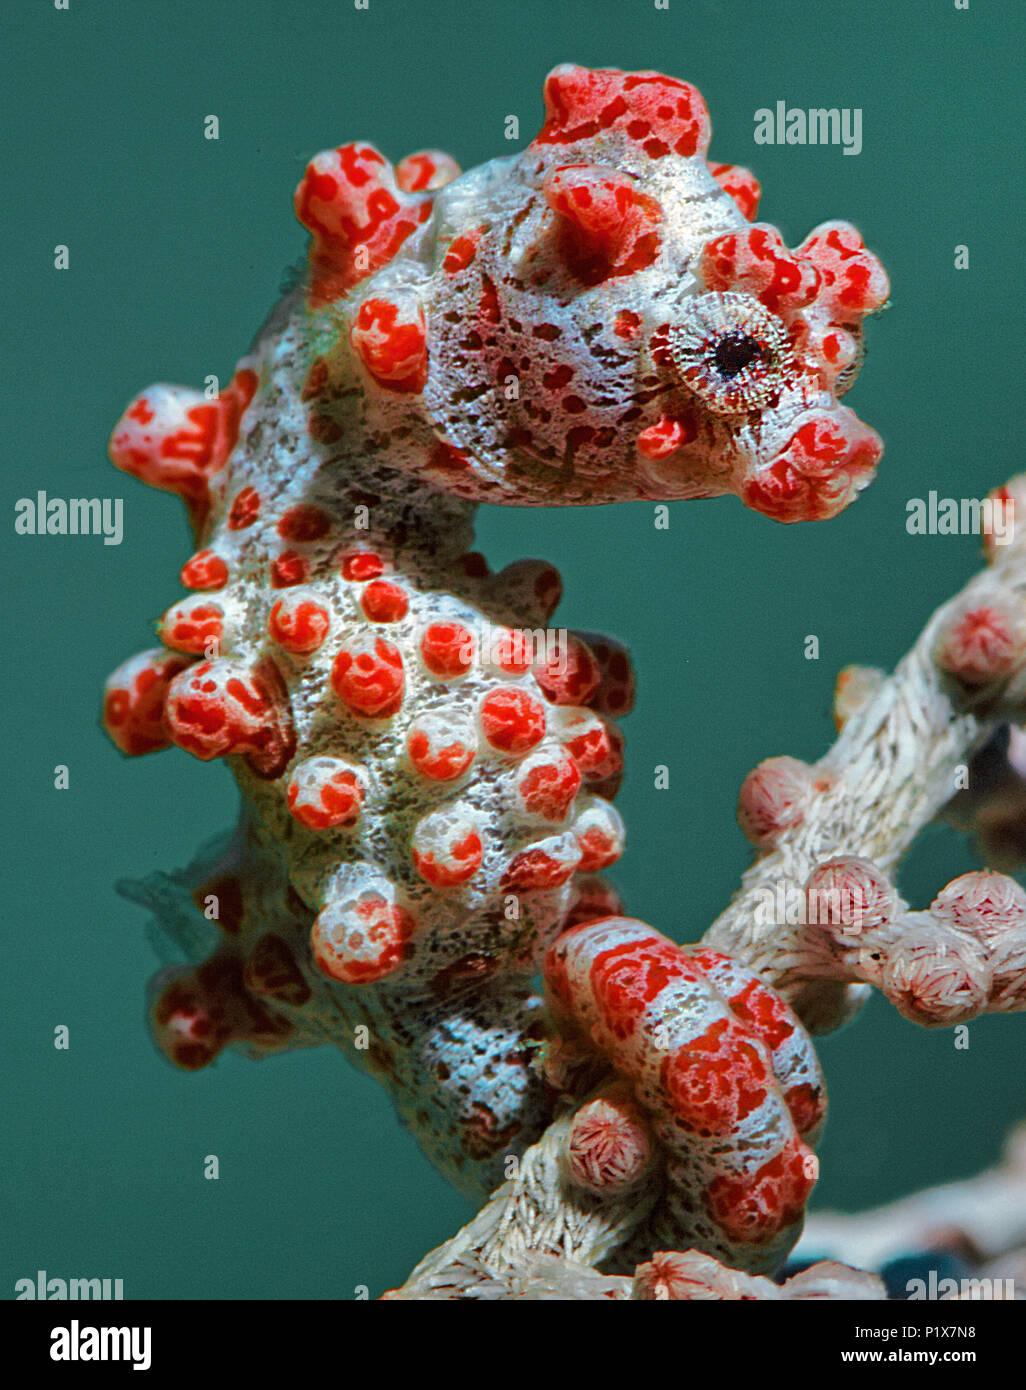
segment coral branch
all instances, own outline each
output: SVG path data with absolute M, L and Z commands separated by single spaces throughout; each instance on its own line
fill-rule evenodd
M 976 661 L 969 681 L 950 667 L 953 635 L 965 632 L 966 615 L 1004 611 L 1026 613 L 1026 537 L 1013 531 L 1005 545 L 990 547 L 990 563 L 933 616 L 890 678 L 842 674 L 836 699 L 841 732 L 828 754 L 798 777 L 795 759 L 769 760 L 787 765 L 787 777 L 769 774 L 770 764 L 762 764 L 743 786 L 739 814 L 743 827 L 759 824 L 754 839 L 762 853 L 744 877 L 740 891 L 707 932 L 703 943 L 741 959 L 782 992 L 813 1032 L 828 1031 L 850 1018 L 866 995 L 866 986 L 823 979 L 822 958 L 809 945 L 816 940 L 806 921 L 805 894 L 810 874 L 823 862 L 848 855 L 869 861 L 886 876 L 894 870 L 921 830 L 950 803 L 975 752 L 1020 710 L 1022 699 L 1022 651 L 1009 660 L 1005 644 L 991 653 L 989 670 Z M 1006 496 L 1023 495 L 1026 478 L 1010 483 Z

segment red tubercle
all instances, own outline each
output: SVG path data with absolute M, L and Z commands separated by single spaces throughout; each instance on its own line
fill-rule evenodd
M 532 145 L 571 144 L 613 131 L 628 139 L 639 151 L 654 159 L 673 154 L 689 157 L 705 151 L 711 134 L 710 119 L 699 91 L 689 84 L 649 71 L 627 73 L 612 69 L 591 70 L 565 63 L 550 72 L 543 87 L 547 119 Z
M 465 773 L 473 763 L 477 749 L 477 739 L 473 728 L 463 719 L 436 712 L 428 712 L 416 719 L 408 731 L 406 745 L 408 755 L 415 770 L 428 780 L 442 782 L 454 781 Z
M 728 1018 L 722 1016 L 713 1020 L 705 1031 L 668 1055 L 662 1065 L 661 1080 L 676 1120 L 682 1127 L 704 1136 L 722 1136 L 732 1132 L 767 1100 L 771 1083 L 771 1074 L 764 1058 L 744 1028 Z
M 398 187 L 405 192 L 435 191 L 453 181 L 461 172 L 460 166 L 450 155 L 437 150 L 416 151 L 404 158 L 395 166 L 395 177 Z
M 128 407 L 111 436 L 109 451 L 114 465 L 152 486 L 179 494 L 189 507 L 194 526 L 198 531 L 209 509 L 209 477 L 222 466 L 236 444 L 241 418 L 257 389 L 258 378 L 250 368 L 239 368 L 226 388 L 212 399 L 199 392 L 160 384 L 147 390 Z
M 360 819 L 365 796 L 363 782 L 356 768 L 344 760 L 327 756 L 316 756 L 303 760 L 293 771 L 286 793 L 286 804 L 291 814 L 309 829 L 321 831 L 342 826 L 350 827 Z
M 841 512 L 870 481 L 884 449 L 880 437 L 843 406 L 804 423 L 772 462 L 752 473 L 742 486 L 741 498 L 745 505 L 783 523 L 829 519 Z
M 546 717 L 543 705 L 528 692 L 517 687 L 506 686 L 494 689 L 485 696 L 480 707 L 480 719 L 485 738 L 493 748 L 516 757 L 527 752 L 541 741 L 546 731 Z
M 540 751 L 527 758 L 518 772 L 517 793 L 521 806 L 526 813 L 557 823 L 565 820 L 574 802 L 581 784 L 581 774 L 575 761 L 565 749 Z
M 623 852 L 623 828 L 618 816 L 607 804 L 602 809 L 592 808 L 584 812 L 574 827 L 575 836 L 581 855 L 579 867 L 583 873 L 594 873 L 607 869 L 619 860 Z
M 748 228 L 715 238 L 706 244 L 700 262 L 699 271 L 708 289 L 714 291 L 737 291 L 753 295 L 772 312 L 786 316 L 810 304 L 816 296 L 822 279 L 813 261 L 788 250 L 777 229 L 768 224 L 755 224 Z
M 293 551 L 284 551 L 269 564 L 269 577 L 272 588 L 277 589 L 289 588 L 303 583 L 308 579 L 310 572 L 310 564 L 306 558 Z
M 573 274 L 585 284 L 595 284 L 610 278 L 629 275 L 652 264 L 659 252 L 662 209 L 657 200 L 639 191 L 631 179 L 614 170 L 585 165 L 566 165 L 553 170 L 545 180 L 544 191 L 548 205 L 558 216 L 560 255 Z
M 208 480 L 218 463 L 215 453 L 218 431 L 217 404 L 206 400 L 202 393 L 158 385 L 136 399 L 122 417 L 111 436 L 109 451 L 114 465 L 151 486 L 176 493 L 185 501 L 196 517 L 203 517 L 209 502 Z
M 867 315 L 883 308 L 890 293 L 889 279 L 879 259 L 866 248 L 860 233 L 849 222 L 833 221 L 818 226 L 796 250 L 794 254 L 815 267 L 821 283 L 816 301 L 825 307 L 835 324 L 857 324 Z
M 333 301 L 392 259 L 408 236 L 431 215 L 431 199 L 402 191 L 387 160 L 369 144 L 351 143 L 320 153 L 309 164 L 293 199 L 297 218 L 312 232 L 310 297 L 316 305 Z
M 637 337 L 640 331 L 641 321 L 640 315 L 630 310 L 619 310 L 614 323 L 614 333 L 619 337 L 627 341 L 631 341 Z
M 816 1162 L 814 1154 L 800 1139 L 794 1138 L 776 1155 L 751 1174 L 736 1176 L 724 1173 L 713 1179 L 705 1191 L 705 1203 L 710 1213 L 731 1239 L 746 1245 L 763 1244 L 800 1219 L 815 1183 Z
M 520 628 L 504 628 L 493 633 L 487 658 L 489 662 L 508 675 L 521 675 L 532 668 L 534 660 L 534 652 L 533 639 L 530 633 Z
M 674 416 L 663 414 L 652 424 L 639 433 L 636 444 L 639 453 L 648 460 L 656 461 L 670 457 L 685 445 L 692 442 L 697 436 L 697 425 L 692 415 L 680 413 Z
M 372 550 L 363 549 L 349 552 L 342 557 L 340 569 L 343 578 L 352 582 L 364 582 L 376 578 L 384 573 L 385 565 L 380 556 Z
M 141 653 L 122 664 L 108 679 L 105 689 L 103 712 L 103 722 L 109 737 L 128 756 L 138 756 L 168 747 L 172 743 L 163 723 L 164 705 L 171 682 L 192 663 L 188 657 L 158 649 Z
M 430 624 L 422 635 L 420 645 L 421 658 L 427 670 L 440 679 L 454 679 L 464 676 L 473 666 L 476 643 L 473 635 L 463 624 L 454 621 Z
M 555 644 L 556 649 L 542 662 L 535 665 L 535 678 L 546 697 L 554 704 L 566 706 L 585 706 L 598 689 L 601 679 L 599 664 L 588 645 L 576 634 L 571 633 Z
M 446 809 L 426 815 L 414 829 L 411 840 L 411 856 L 417 872 L 426 883 L 439 888 L 459 887 L 472 879 L 480 867 L 483 857 L 483 846 L 477 826 L 468 816 Z
M 746 221 L 753 221 L 756 215 L 761 194 L 761 185 L 752 172 L 743 166 L 719 163 L 711 163 L 708 170 L 714 179 L 732 199 Z
M 477 245 L 486 229 L 482 226 L 457 236 L 451 241 L 442 262 L 442 269 L 446 275 L 453 276 L 466 269 L 472 262 L 476 253 Z
M 369 892 L 354 901 L 329 905 L 318 915 L 311 932 L 311 946 L 314 962 L 322 974 L 337 982 L 354 985 L 373 983 L 391 974 L 401 965 L 409 942 L 416 929 L 416 919 L 407 909 L 377 893 Z
M 297 504 L 287 509 L 278 521 L 277 530 L 282 539 L 294 543 L 308 543 L 321 539 L 329 533 L 331 528 L 331 519 L 322 509 L 310 504 Z
M 399 585 L 389 581 L 378 579 L 369 583 L 363 591 L 360 601 L 363 612 L 370 621 L 384 623 L 399 621 L 409 612 L 409 601 L 406 593 Z
M 426 381 L 428 359 L 425 321 L 422 309 L 378 296 L 364 300 L 358 310 L 349 335 L 352 347 L 367 371 L 380 386 L 387 390 L 399 393 L 414 393 L 422 391 Z
M 826 1096 L 822 1086 L 809 1082 L 802 1082 L 789 1087 L 783 1095 L 798 1134 L 803 1137 L 807 1136 L 818 1130 L 826 1115 L 827 1109 Z
M 228 567 L 223 559 L 211 550 L 204 550 L 192 556 L 185 564 L 180 572 L 180 582 L 187 588 L 204 591 L 217 590 L 224 587 L 229 577 Z
M 387 718 L 395 714 L 401 706 L 405 685 L 405 673 L 401 654 L 396 646 L 384 638 L 367 635 L 355 638 L 340 650 L 332 665 L 331 684 L 337 696 L 354 715 L 369 718 Z
M 270 611 L 268 622 L 268 633 L 272 640 L 283 649 L 294 655 L 305 655 L 317 650 L 323 643 L 331 627 L 330 615 L 324 606 L 312 598 L 295 590 L 275 602 Z
M 623 767 L 623 736 L 613 723 L 588 709 L 569 711 L 569 719 L 565 718 L 560 732 L 564 746 L 575 762 L 583 777 L 589 781 L 601 781 L 620 773 Z
M 255 523 L 260 513 L 261 501 L 260 496 L 256 489 L 251 486 L 246 486 L 235 496 L 228 514 L 227 525 L 228 529 L 234 531 L 246 529 Z
M 572 836 L 564 836 L 556 840 L 543 842 L 520 852 L 511 859 L 502 877 L 500 885 L 503 891 L 514 893 L 550 891 L 566 884 L 576 871 L 580 863 L 580 852 Z
M 195 664 L 172 680 L 164 707 L 164 724 L 173 742 L 202 760 L 231 755 L 244 755 L 256 774 L 268 778 L 279 776 L 294 752 L 295 737 L 284 685 L 272 662 L 265 660 L 253 668 L 224 659 Z
M 632 1035 L 653 1002 L 672 981 L 699 979 L 700 974 L 684 952 L 653 932 L 651 936 L 620 943 L 598 952 L 592 961 L 589 976 L 590 987 L 604 1026 L 614 1038 L 624 1041 Z M 589 928 L 576 928 L 579 933 Z
M 776 992 L 756 981 L 749 981 L 742 990 L 729 998 L 730 1010 L 751 1029 L 766 1045 L 772 1053 L 795 1033 L 795 1022 L 788 1007 Z M 703 952 L 693 952 L 693 958 L 701 965 Z
M 181 652 L 199 655 L 219 650 L 224 636 L 224 613 L 220 604 L 198 595 L 188 598 L 168 609 L 161 620 L 157 631 L 161 641 L 168 647 Z

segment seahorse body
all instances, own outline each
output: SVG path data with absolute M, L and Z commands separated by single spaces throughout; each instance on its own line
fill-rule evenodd
M 296 213 L 312 233 L 309 279 L 279 305 L 218 397 L 157 385 L 131 403 L 110 441 L 115 465 L 186 500 L 198 542 L 180 577 L 187 589 L 160 621 L 162 647 L 130 660 L 109 679 L 104 718 L 115 743 L 132 755 L 176 744 L 202 759 L 227 758 L 243 794 L 241 827 L 224 859 L 188 880 L 197 904 L 218 922 L 211 956 L 161 976 L 151 1010 L 159 1046 L 182 1067 L 202 1067 L 229 1043 L 260 1053 L 330 1041 L 381 1078 L 432 1159 L 469 1192 L 501 1182 L 504 1157 L 536 1139 L 558 1096 L 535 1063 L 547 1015 L 532 982 L 561 930 L 618 912 L 616 893 L 595 876 L 621 855 L 624 828 L 612 804 L 622 768 L 622 739 L 613 720 L 632 704 L 630 663 L 618 643 L 586 633 L 551 642 L 560 577 L 548 563 L 524 560 L 495 575 L 470 547 L 476 503 L 556 505 L 735 495 L 782 522 L 833 516 L 871 479 L 881 441 L 838 402 L 861 363 L 861 320 L 886 302 L 887 276 L 848 223 L 826 223 L 790 252 L 774 228 L 753 222 L 759 187 L 748 171 L 706 162 L 709 117 L 695 88 L 659 75 L 562 66 L 546 79 L 546 123 L 526 150 L 461 175 L 448 156 L 423 151 L 392 167 L 370 144 L 351 144 L 315 157 L 296 192 Z M 768 1071 L 766 1105 L 784 1122 L 790 1103 Z M 730 1162 L 723 1161 L 718 1201 L 729 1200 Z M 179 927 L 194 953 L 203 926 Z

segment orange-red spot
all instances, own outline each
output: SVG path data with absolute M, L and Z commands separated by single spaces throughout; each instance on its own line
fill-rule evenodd
M 255 522 L 259 514 L 260 508 L 260 497 L 256 490 L 252 487 L 247 486 L 241 490 L 234 500 L 229 513 L 227 525 L 230 530 L 238 530 L 247 528 Z
M 308 504 L 300 504 L 287 509 L 279 520 L 277 528 L 279 534 L 283 539 L 295 543 L 311 542 L 322 538 L 330 532 L 331 522 L 329 516 L 321 509 Z
M 456 622 L 434 623 L 425 630 L 421 639 L 420 649 L 423 663 L 431 673 L 443 679 L 452 679 L 466 674 L 472 667 L 475 647 L 474 637 L 466 627 Z
M 228 581 L 228 569 L 223 559 L 210 550 L 204 550 L 191 557 L 183 567 L 180 573 L 180 582 L 186 587 L 196 590 L 214 590 L 222 588 Z
M 355 351 L 372 377 L 385 389 L 397 392 L 418 392 L 423 389 L 427 375 L 427 353 L 426 332 L 423 313 L 418 309 L 411 314 L 392 301 L 382 298 L 369 298 L 361 304 L 350 332 L 350 340 Z
M 706 1135 L 727 1135 L 766 1101 L 771 1078 L 762 1056 L 742 1027 L 727 1018 L 718 1018 L 703 1033 L 664 1059 L 662 1080 L 677 1121 L 684 1128 Z
M 409 608 L 409 602 L 405 591 L 398 585 L 389 581 L 377 579 L 368 584 L 361 595 L 361 606 L 366 617 L 374 622 L 384 623 L 398 621 L 407 615 Z
M 383 718 L 392 716 L 401 707 L 405 683 L 405 674 L 401 654 L 394 644 L 378 636 L 371 645 L 357 650 L 345 648 L 335 657 L 331 673 L 331 683 L 340 700 L 355 714 L 366 717 Z
M 454 275 L 467 268 L 474 259 L 477 245 L 484 232 L 484 227 L 480 227 L 455 237 L 449 246 L 442 262 L 443 271 L 448 275 Z
M 384 563 L 378 554 L 369 550 L 351 552 L 344 556 L 341 563 L 341 572 L 344 579 L 355 582 L 363 582 L 375 578 L 384 572 Z
M 482 701 L 480 713 L 483 732 L 490 745 L 503 752 L 515 755 L 525 753 L 543 738 L 546 727 L 546 718 L 544 709 L 538 700 L 525 691 L 515 687 L 500 687 L 489 692 Z

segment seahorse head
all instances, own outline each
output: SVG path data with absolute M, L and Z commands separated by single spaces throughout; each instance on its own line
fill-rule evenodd
M 309 289 L 316 371 L 363 443 L 459 496 L 501 504 L 560 505 L 737 494 L 747 506 L 786 522 L 835 516 L 870 481 L 882 451 L 880 438 L 840 402 L 862 364 L 864 317 L 885 306 L 888 276 L 850 223 L 824 222 L 792 251 L 773 226 L 753 221 L 760 187 L 746 170 L 707 162 L 710 120 L 696 88 L 652 72 L 627 73 L 562 65 L 545 80 L 545 125 L 524 151 L 461 174 L 448 157 L 425 151 L 392 168 L 372 146 L 354 144 L 316 156 L 297 191 L 298 216 L 314 232 Z M 354 378 L 363 386 L 354 419 L 351 393 L 337 384 Z

